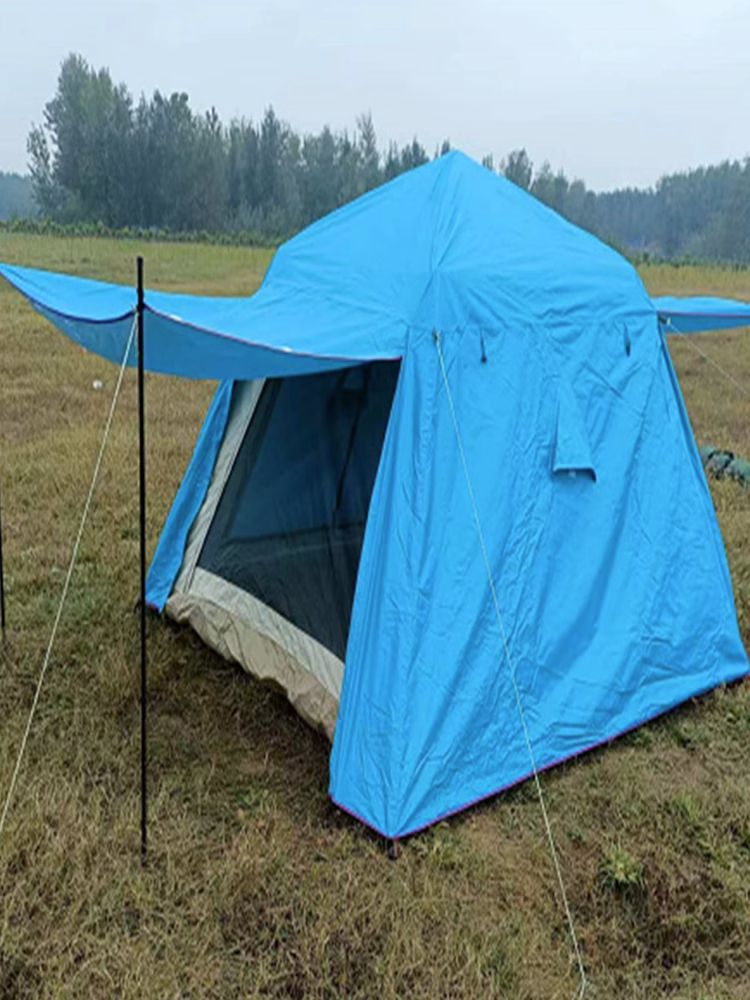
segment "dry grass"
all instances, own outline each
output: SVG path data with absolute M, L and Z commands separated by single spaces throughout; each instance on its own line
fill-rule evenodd
M 525 785 L 409 841 L 399 863 L 388 863 L 382 842 L 331 806 L 326 797 L 328 745 L 297 718 L 284 700 L 210 654 L 190 633 L 151 621 L 151 865 L 141 871 L 138 854 L 137 626 L 133 612 L 137 567 L 135 392 L 130 377 L 117 416 L 98 497 L 6 834 L 0 846 L 0 998 L 251 998 L 569 998 L 576 982 L 533 791 Z M 746 999 L 750 992 L 750 687 L 744 683 L 699 700 L 603 749 L 556 769 L 543 778 L 590 977 L 598 998 Z M 0 656 L 0 786 L 4 791 L 26 717 L 108 404 L 115 369 L 67 344 L 4 286 L 0 291 L 0 438 L 10 637 Z M 153 546 L 190 452 L 213 386 L 148 379 L 149 537 Z M 258 283 L 269 256 L 258 250 L 148 245 L 145 249 L 149 282 L 162 286 L 239 294 Z M 697 436 L 750 457 L 749 405 L 680 343 L 673 351 Z M 2 235 L 0 259 L 130 281 L 135 245 Z M 729 482 L 716 484 L 714 496 L 726 540 L 744 635 L 750 640 L 750 494 Z M 707 291 L 750 296 L 750 274 L 651 267 L 643 275 L 653 291 Z M 750 344 L 743 334 L 723 334 L 700 344 L 750 386 Z

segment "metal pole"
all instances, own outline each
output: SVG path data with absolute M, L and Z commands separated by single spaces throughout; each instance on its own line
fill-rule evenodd
M 2 544 L 2 526 L 1 499 L 0 501 L 0 619 L 3 643 L 5 641 L 6 631 L 6 617 L 5 602 L 4 579 L 3 557 Z
M 140 642 L 141 705 L 140 721 L 141 729 L 141 862 L 144 866 L 147 858 L 147 660 L 145 588 L 146 580 L 146 520 L 145 453 L 144 388 L 144 307 L 143 258 L 139 256 L 137 260 L 137 369 L 139 448 L 139 510 L 140 532 Z

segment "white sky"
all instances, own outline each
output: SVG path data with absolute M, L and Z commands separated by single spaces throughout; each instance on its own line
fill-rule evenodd
M 298 131 L 319 131 L 323 125 L 352 129 L 360 112 L 371 110 L 381 148 L 392 138 L 402 144 L 416 133 L 431 155 L 443 137 L 476 158 L 491 151 L 496 158 L 524 145 L 537 167 L 545 159 L 595 189 L 653 184 L 661 174 L 749 154 L 750 0 L 437 0 L 203 0 L 0 0 L 0 169 L 26 171 L 26 137 L 32 122 L 41 123 L 44 104 L 54 95 L 61 60 L 74 50 L 96 68 L 104 66 L 137 97 L 142 93 L 187 91 L 194 111 L 215 106 L 222 120 L 241 115 L 257 120 L 269 104 Z

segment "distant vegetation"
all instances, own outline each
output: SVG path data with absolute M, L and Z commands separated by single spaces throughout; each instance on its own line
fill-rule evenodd
M 9 219 L 0 219 L 0 233 L 21 234 L 60 237 L 108 238 L 120 241 L 134 240 L 155 243 L 185 243 L 274 248 L 281 241 L 260 230 L 246 230 L 237 228 L 216 230 L 177 229 L 153 226 L 149 227 L 135 226 L 111 227 L 101 222 L 79 221 L 58 221 L 48 216 L 36 216 L 28 217 L 13 217 Z
M 34 195 L 42 215 L 56 222 L 170 232 L 242 233 L 271 242 L 285 237 L 355 197 L 430 159 L 427 151 L 417 138 L 400 148 L 393 143 L 381 150 L 370 114 L 361 115 L 353 132 L 334 132 L 327 126 L 318 134 L 299 135 L 269 108 L 259 123 L 239 118 L 223 125 L 214 109 L 203 115 L 193 112 L 185 92 L 134 99 L 124 83 L 114 84 L 107 69 L 95 70 L 79 55 L 70 55 L 62 65 L 55 94 L 44 110 L 44 123 L 32 129 L 27 142 Z M 499 172 L 572 221 L 630 253 L 673 259 L 697 259 L 750 263 L 750 160 L 730 162 L 663 177 L 653 188 L 596 193 L 544 162 L 537 170 L 524 149 L 512 152 L 497 165 Z M 447 140 L 433 152 L 437 156 L 451 149 Z M 495 171 L 492 156 L 486 156 L 483 165 Z
M 29 177 L 23 177 L 15 173 L 5 173 L 0 170 L 0 220 L 20 218 L 25 218 L 35 213 L 36 209 L 33 201 L 32 183 Z

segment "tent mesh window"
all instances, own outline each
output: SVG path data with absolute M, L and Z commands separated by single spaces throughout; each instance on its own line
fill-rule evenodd
M 266 381 L 205 540 L 197 565 L 253 595 L 344 660 L 359 563 L 369 506 L 399 372 L 399 362 L 377 362 L 340 371 Z

